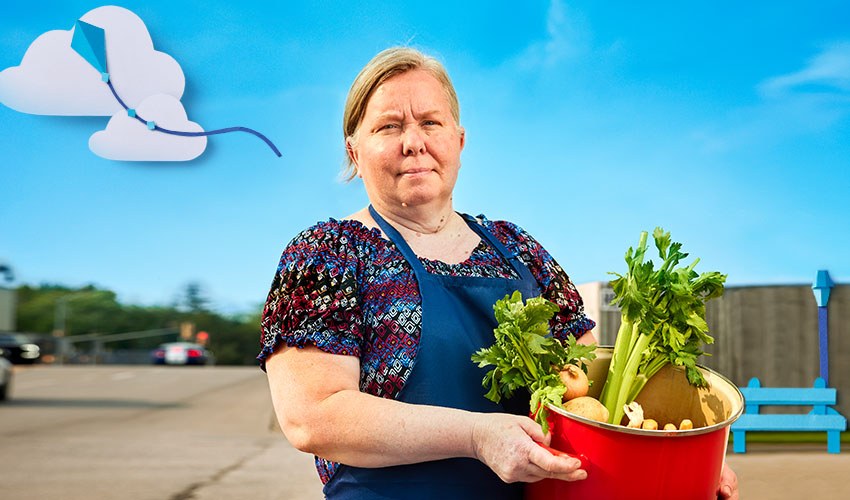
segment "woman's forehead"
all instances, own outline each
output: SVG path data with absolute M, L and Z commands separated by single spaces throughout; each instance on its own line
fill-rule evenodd
M 436 114 L 450 111 L 450 107 L 445 90 L 439 80 L 425 70 L 412 70 L 392 77 L 377 87 L 367 103 L 366 115 L 381 116 L 394 113 L 399 114 L 411 108 L 418 113 Z

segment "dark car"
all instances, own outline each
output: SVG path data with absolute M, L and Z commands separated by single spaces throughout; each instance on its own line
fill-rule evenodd
M 152 352 L 152 360 L 154 364 L 185 365 L 203 365 L 207 363 L 208 354 L 204 347 L 198 344 L 186 342 L 174 342 L 161 345 Z
M 39 346 L 31 341 L 26 335 L 3 333 L 0 336 L 0 348 L 4 353 L 6 358 L 14 364 L 31 364 L 36 362 L 40 359 L 41 353 Z

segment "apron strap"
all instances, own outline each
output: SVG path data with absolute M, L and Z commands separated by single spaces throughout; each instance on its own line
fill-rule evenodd
M 394 243 L 402 255 L 411 266 L 417 279 L 421 279 L 428 276 L 429 273 L 426 271 L 416 255 L 409 246 L 406 241 L 397 230 L 384 220 L 370 204 L 368 208 L 371 216 L 377 223 L 389 240 Z
M 459 214 L 465 219 L 470 227 L 491 245 L 514 270 L 522 280 L 530 280 L 536 284 L 536 280 L 526 265 L 520 262 L 518 258 L 510 253 L 503 243 L 484 227 L 473 217 L 464 213 Z

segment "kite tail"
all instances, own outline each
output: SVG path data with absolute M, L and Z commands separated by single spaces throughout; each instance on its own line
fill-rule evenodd
M 174 135 L 191 137 L 200 136 L 206 136 L 231 132 L 241 131 L 250 133 L 256 136 L 265 142 L 273 151 L 278 157 L 282 156 L 278 149 L 275 146 L 266 136 L 252 129 L 245 127 L 231 127 L 227 128 L 201 132 L 190 132 L 174 131 L 163 128 L 155 124 L 155 130 Z
M 154 124 L 154 130 L 173 135 L 190 137 L 205 136 L 239 131 L 251 133 L 265 142 L 279 158 L 282 156 L 277 147 L 264 135 L 252 129 L 245 127 L 231 127 L 227 128 L 201 132 L 186 132 L 169 130 Z M 128 107 L 118 95 L 113 86 L 110 80 L 106 82 L 115 98 L 124 109 L 128 111 Z M 134 118 L 144 124 L 148 123 L 145 119 L 135 114 Z

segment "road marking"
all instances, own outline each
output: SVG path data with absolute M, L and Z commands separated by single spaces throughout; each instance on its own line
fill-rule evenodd
M 33 381 L 26 380 L 19 382 L 15 379 L 12 380 L 15 385 L 15 389 L 18 390 L 29 389 L 41 387 L 47 387 L 53 385 L 57 382 L 53 379 L 45 379 Z

